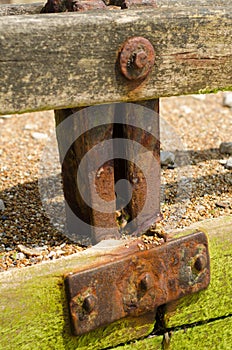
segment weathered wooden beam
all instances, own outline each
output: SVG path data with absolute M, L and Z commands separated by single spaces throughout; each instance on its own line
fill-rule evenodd
M 6 4 L 0 5 L 0 16 L 23 15 L 26 14 L 39 14 L 44 4 L 42 3 L 32 3 L 30 4 Z
M 218 6 L 220 7 L 229 5 L 227 0 L 153 0 L 152 2 L 157 8 L 166 7 L 172 7 L 191 6 L 189 7 L 202 6 L 200 7 L 206 6 L 209 8 Z M 38 14 L 41 10 L 44 5 L 44 2 L 20 4 L 3 4 L 2 5 L 0 1 L 0 16 L 18 15 L 27 14 Z M 130 7 L 136 8 L 134 7 L 148 6 L 151 1 L 147 0 L 148 1 L 141 1 L 141 4 L 137 3 L 137 4 L 130 3 Z M 107 0 L 103 1 L 107 4 L 110 4 L 114 3 L 114 0 Z M 83 0 L 79 0 L 80 3 Z M 120 1 L 116 2 L 119 4 Z
M 232 7 L 228 6 L 207 8 L 202 6 L 165 8 L 151 10 L 103 11 L 96 11 L 85 13 L 72 13 L 2 17 L 0 24 L 0 41 L 1 45 L 0 58 L 0 75 L 1 81 L 0 114 L 91 105 L 101 103 L 124 101 L 137 101 L 165 96 L 213 91 L 219 89 L 232 89 Z M 141 82 L 129 81 L 120 73 L 118 62 L 118 55 L 125 40 L 134 36 L 142 36 L 150 40 L 155 49 L 156 57 L 153 69 L 148 78 Z
M 71 336 L 67 302 L 65 296 L 63 275 L 71 271 L 82 270 L 116 259 L 130 253 L 130 249 L 120 247 L 102 248 L 99 245 L 85 251 L 68 257 L 21 269 L 14 269 L 0 274 L 0 348 L 8 350 L 15 349 L 71 349 L 94 350 L 114 347 L 118 344 L 144 336 L 153 330 L 154 316 L 124 319 L 106 327 L 101 328 L 89 334 L 79 337 Z M 224 324 L 219 319 L 228 316 L 228 322 L 232 312 L 231 299 L 232 288 L 231 284 L 232 230 L 232 217 L 230 216 L 195 224 L 194 228 L 208 230 L 211 259 L 211 282 L 207 290 L 185 298 L 181 303 L 169 305 L 165 315 L 166 327 L 173 330 L 173 346 L 169 349 L 180 349 L 175 344 L 181 343 L 180 334 L 185 338 L 183 349 L 194 349 L 199 343 L 197 337 L 197 329 L 201 340 L 202 349 L 208 349 L 207 344 L 216 344 L 213 348 L 229 349 L 231 344 L 231 329 L 227 323 L 227 328 L 223 329 L 219 326 Z M 161 349 L 162 336 L 146 339 L 136 345 L 125 346 L 125 349 Z M 205 337 L 204 332 L 212 329 L 210 325 L 204 329 L 199 324 L 195 331 L 189 328 L 185 333 L 184 328 L 191 323 L 207 322 L 213 319 L 218 319 L 218 328 L 216 323 L 209 337 Z M 180 235 L 190 234 L 194 229 L 186 229 Z M 225 334 L 224 347 L 221 346 L 223 333 Z M 125 245 L 125 241 L 114 241 L 120 245 Z M 132 241 L 126 241 L 130 248 Z M 192 342 L 190 336 L 195 334 Z M 219 338 L 219 344 L 215 343 Z
M 208 323 L 201 324 L 191 327 L 186 326 L 185 328 L 176 330 L 171 332 L 171 339 L 167 333 L 161 346 L 160 341 L 160 336 L 149 337 L 139 341 L 133 342 L 127 345 L 122 346 L 115 348 L 118 350 L 141 350 L 145 349 L 158 350 L 191 350 L 197 347 L 202 350 L 206 350 L 210 349 L 214 350 L 218 349 L 222 350 L 226 350 L 230 349 L 232 340 L 232 317 L 227 317 L 227 318 L 215 320 L 212 320 Z
M 176 350 L 174 349 L 183 350 L 191 350 L 198 347 L 202 350 L 206 350 L 210 349 L 215 350 L 219 349 L 222 350 L 226 350 L 230 349 L 232 341 L 232 317 L 227 317 L 223 319 L 213 320 L 208 323 L 198 325 L 180 330 L 173 331 L 171 338 L 167 342 L 171 341 L 163 349 Z M 219 298 L 222 293 L 219 292 Z M 154 345 L 156 339 L 154 337 Z

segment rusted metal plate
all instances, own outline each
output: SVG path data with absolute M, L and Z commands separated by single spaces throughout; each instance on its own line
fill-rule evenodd
M 158 306 L 180 298 L 187 294 L 193 293 L 206 288 L 210 280 L 210 274 L 208 244 L 207 238 L 205 234 L 201 232 L 196 232 L 194 234 L 168 242 L 146 251 L 135 252 L 127 256 L 107 264 L 66 276 L 65 281 L 74 335 L 80 335 L 128 316 L 134 317 L 155 311 Z

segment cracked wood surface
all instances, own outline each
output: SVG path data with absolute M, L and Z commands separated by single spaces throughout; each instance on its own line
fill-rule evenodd
M 190 7 L 175 6 L 155 9 L 139 10 L 91 11 L 87 13 L 72 13 L 14 16 L 1 17 L 0 28 L 0 62 L 1 93 L 0 98 L 0 114 L 91 105 L 101 103 L 145 100 L 165 96 L 215 91 L 219 89 L 232 89 L 232 9 L 230 5 L 222 7 L 206 7 L 201 5 Z M 118 54 L 125 40 L 134 36 L 142 36 L 148 39 L 154 47 L 156 55 L 155 64 L 148 78 L 143 81 L 128 81 L 120 72 L 118 61 Z

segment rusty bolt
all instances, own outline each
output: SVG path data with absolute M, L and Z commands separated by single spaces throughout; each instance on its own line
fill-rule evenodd
M 124 44 L 122 49 L 120 53 L 120 60 L 119 58 L 120 64 L 121 72 L 127 79 L 132 80 L 144 79 L 148 75 L 152 68 L 154 64 L 155 60 L 155 54 L 154 49 L 151 43 L 146 39 L 142 37 L 134 37 L 127 40 Z
M 83 306 L 84 310 L 88 313 L 90 313 L 94 310 L 96 302 L 96 298 L 92 295 L 91 294 L 89 295 L 84 299 Z
M 139 51 L 141 52 L 136 53 L 134 62 L 135 66 L 139 69 L 141 69 L 146 66 L 148 59 L 147 54 L 143 51 Z
M 148 273 L 146 273 L 144 277 L 141 279 L 140 283 L 140 287 L 143 291 L 147 291 L 153 287 L 154 285 L 153 277 Z
M 202 255 L 198 255 L 194 263 L 194 268 L 199 272 L 203 270 L 204 270 L 207 265 L 207 262 L 205 256 L 201 254 Z

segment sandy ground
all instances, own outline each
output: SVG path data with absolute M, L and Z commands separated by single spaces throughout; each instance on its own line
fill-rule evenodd
M 55 198 L 49 198 L 51 204 L 53 200 L 62 200 L 62 193 L 59 174 L 60 172 L 54 132 L 55 128 L 53 116 L 53 111 L 12 116 L 0 117 L 0 199 L 4 202 L 5 210 L 0 211 L 0 271 L 15 267 L 27 266 L 74 253 L 84 248 L 72 243 L 65 235 L 59 232 L 63 230 L 63 217 L 60 215 L 60 222 L 50 222 L 46 210 L 42 205 L 41 198 L 46 197 L 39 189 L 38 184 L 44 183 L 40 179 L 47 179 L 47 187 L 52 187 L 54 183 L 59 185 Z M 219 160 L 227 159 L 228 155 L 220 155 L 219 148 L 221 142 L 232 141 L 231 135 L 232 125 L 232 110 L 222 106 L 223 92 L 215 95 L 175 97 L 161 99 L 161 149 L 172 151 L 176 157 L 176 168 L 162 168 L 162 198 L 161 209 L 164 218 L 162 224 L 166 232 L 174 229 L 189 226 L 191 223 L 232 213 L 232 172 L 223 166 Z M 54 147 L 50 156 L 52 167 L 41 174 L 41 165 L 48 156 L 46 147 L 52 143 Z

